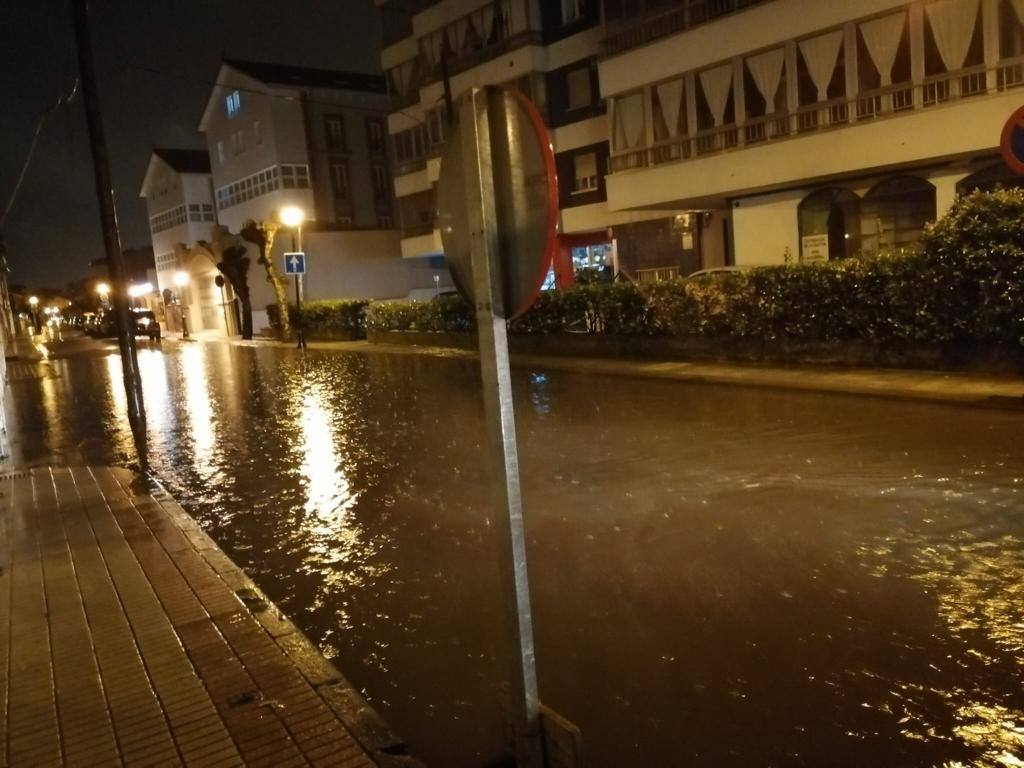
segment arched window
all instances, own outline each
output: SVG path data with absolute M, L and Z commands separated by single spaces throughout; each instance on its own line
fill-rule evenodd
M 1012 172 L 1003 161 L 981 169 L 967 176 L 956 184 L 957 195 L 966 195 L 977 190 L 988 192 L 1000 187 L 1005 189 L 1018 188 L 1024 188 L 1024 178 Z
M 815 248 L 827 238 L 827 251 L 829 260 L 841 259 L 852 255 L 860 250 L 860 199 L 847 189 L 835 187 L 819 189 L 807 196 L 799 205 L 798 212 L 802 260 L 812 260 L 811 248 Z
M 936 219 L 936 195 L 934 186 L 922 179 L 910 176 L 901 176 L 884 180 L 875 185 L 864 197 L 861 205 L 862 241 L 865 250 L 882 250 L 912 246 L 920 240 L 926 225 Z

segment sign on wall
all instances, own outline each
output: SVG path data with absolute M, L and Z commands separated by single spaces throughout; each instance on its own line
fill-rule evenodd
M 810 263 L 828 261 L 829 257 L 829 238 L 827 234 L 819 234 L 815 235 L 808 235 L 801 238 L 801 259 L 802 263 Z

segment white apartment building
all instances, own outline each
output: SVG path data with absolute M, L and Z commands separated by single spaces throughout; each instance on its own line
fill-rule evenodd
M 398 298 L 435 287 L 435 274 L 448 286 L 447 272 L 427 260 L 401 260 L 386 134 L 386 118 L 390 102 L 382 76 L 226 59 L 221 66 L 198 127 L 205 135 L 209 151 L 155 150 L 141 192 L 147 199 L 161 290 L 169 287 L 179 304 L 168 313 L 170 326 L 183 307 L 191 332 L 237 333 L 241 323 L 230 284 L 217 285 L 220 274 L 208 251 L 194 246 L 213 241 L 212 226 L 219 225 L 236 235 L 250 222 L 276 222 L 283 207 L 298 206 L 307 216 L 300 237 L 308 258 L 304 288 L 306 299 L 363 298 Z M 253 245 L 248 276 L 256 333 L 270 330 L 265 307 L 276 300 Z M 283 228 L 275 241 L 272 257 L 283 272 L 283 253 L 293 247 L 292 233 Z M 179 269 L 190 277 L 186 288 L 175 286 L 172 278 Z
M 377 0 L 383 23 L 384 36 L 381 60 L 395 104 L 387 122 L 395 152 L 395 186 L 402 231 L 402 253 L 406 258 L 442 254 L 440 234 L 434 225 L 436 187 L 446 126 L 442 57 L 447 68 L 453 100 L 472 87 L 495 84 L 515 85 L 533 99 L 550 129 L 560 181 L 560 229 L 563 247 L 555 269 L 559 284 L 571 281 L 574 266 L 612 268 L 614 255 L 609 227 L 674 214 L 645 210 L 613 212 L 607 208 L 604 171 L 609 161 L 608 122 L 597 79 L 598 56 L 603 36 L 599 3 L 585 0 Z
M 676 209 L 690 213 L 617 232 L 619 263 L 628 274 L 670 273 L 694 264 L 766 264 L 839 258 L 859 251 L 897 248 L 917 242 L 926 224 L 946 212 L 959 191 L 1018 183 L 998 157 L 1001 127 L 1024 97 L 1024 0 L 860 0 L 845 2 L 810 0 L 606 0 L 603 54 L 599 64 L 601 92 L 609 106 L 610 158 L 607 207 L 612 212 Z M 698 253 L 687 261 L 688 248 Z
M 202 263 L 186 263 L 182 255 L 182 246 L 191 248 L 197 242 L 211 240 L 211 229 L 217 222 L 208 154 L 201 150 L 156 148 L 152 152 L 139 196 L 146 199 L 156 272 L 156 295 L 162 299 L 166 294 L 173 297 L 172 303 L 164 307 L 164 321 L 166 330 L 181 331 L 182 311 L 189 328 L 194 331 L 212 331 L 220 333 L 234 333 L 236 327 L 230 320 L 233 312 L 233 295 L 228 285 L 223 293 L 215 284 L 216 268 L 208 258 Z M 178 271 L 186 271 L 191 277 L 190 285 L 184 289 L 175 284 L 174 277 Z M 227 302 L 232 311 L 226 314 L 223 306 Z

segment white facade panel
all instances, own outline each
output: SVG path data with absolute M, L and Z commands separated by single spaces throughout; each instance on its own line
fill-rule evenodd
M 774 0 L 733 14 L 605 59 L 599 63 L 602 96 L 606 97 L 632 90 L 657 80 L 727 61 L 733 57 L 752 53 L 778 45 L 780 41 L 797 38 L 844 25 L 849 19 L 866 17 L 907 6 L 906 0 L 859 0 L 855 3 L 835 2 L 821 2 L 817 0 Z

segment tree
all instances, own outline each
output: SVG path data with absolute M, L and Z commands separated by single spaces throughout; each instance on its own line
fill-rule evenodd
M 253 323 L 251 297 L 248 282 L 248 273 L 251 262 L 245 240 L 236 235 L 231 234 L 227 228 L 218 225 L 211 228 L 211 242 L 197 241 L 197 249 L 204 251 L 230 284 L 241 304 L 241 315 L 242 323 L 241 334 L 243 339 L 250 340 L 253 336 Z
M 282 338 L 288 339 L 291 335 L 291 330 L 288 306 L 287 290 L 284 278 L 275 267 L 271 256 L 274 238 L 280 226 L 273 222 L 263 222 L 247 221 L 240 234 L 242 239 L 257 246 L 260 253 L 258 261 L 265 269 L 267 276 L 267 281 L 273 285 L 278 307 L 279 329 Z

